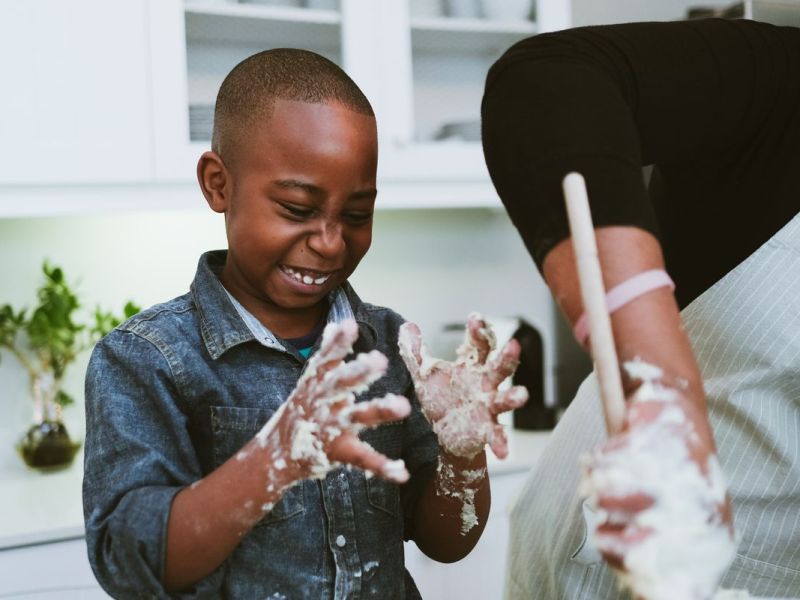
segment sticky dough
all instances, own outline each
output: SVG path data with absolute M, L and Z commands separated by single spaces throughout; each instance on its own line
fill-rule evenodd
M 638 492 L 647 494 L 655 500 L 652 506 L 636 514 L 632 525 L 652 531 L 642 542 L 627 547 L 624 556 L 625 571 L 617 572 L 621 585 L 631 589 L 636 596 L 648 600 L 706 600 L 711 598 L 723 573 L 735 556 L 735 545 L 726 527 L 716 516 L 717 507 L 724 502 L 726 490 L 721 471 L 715 456 L 708 458 L 706 475 L 690 459 L 684 439 L 675 435 L 675 429 L 686 428 L 692 436 L 692 426 L 678 406 L 668 404 L 676 399 L 676 391 L 662 386 L 656 381 L 662 374 L 658 367 L 638 362 L 625 364 L 631 375 L 644 381 L 631 400 L 637 403 L 657 401 L 668 405 L 651 424 L 637 428 L 630 436 L 630 444 L 589 458 L 592 468 L 585 471 L 582 492 L 596 508 L 598 495 L 624 495 Z M 597 548 L 613 551 L 616 538 L 595 533 Z M 598 508 L 601 523 L 614 523 L 615 515 Z

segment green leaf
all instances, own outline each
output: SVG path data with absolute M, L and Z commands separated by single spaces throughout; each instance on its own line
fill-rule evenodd
M 59 390 L 56 395 L 54 399 L 55 403 L 59 405 L 63 408 L 68 406 L 74 404 L 74 399 L 68 394 L 62 390 Z
M 122 317 L 96 308 L 93 315 L 93 320 L 88 323 L 75 322 L 75 313 L 81 306 L 78 296 L 65 278 L 63 270 L 45 260 L 42 265 L 43 282 L 37 290 L 37 305 L 29 312 L 24 309 L 17 312 L 8 304 L 0 305 L 0 346 L 11 349 L 34 377 L 38 371 L 49 372 L 58 380 L 63 377 L 68 367 L 75 360 L 76 355 L 90 346 L 126 319 L 140 311 L 139 307 L 130 300 L 124 305 Z M 56 399 L 59 404 L 66 406 L 72 403 L 72 398 L 60 390 Z M 27 342 L 26 349 L 19 345 L 22 340 Z
M 124 315 L 126 320 L 131 317 L 137 314 L 142 310 L 140 306 L 129 300 L 124 307 Z
M 8 303 L 0 307 L 0 346 L 4 346 L 10 348 L 14 346 L 18 332 L 24 325 L 25 313 L 24 309 L 17 314 Z

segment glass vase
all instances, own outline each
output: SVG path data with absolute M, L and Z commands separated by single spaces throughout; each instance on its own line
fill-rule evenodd
M 31 378 L 31 391 L 33 398 L 33 423 L 17 445 L 17 450 L 25 463 L 32 468 L 43 471 L 53 471 L 69 467 L 81 445 L 72 441 L 62 419 L 62 407 L 55 400 L 61 387 L 61 382 L 48 373 L 40 373 Z
M 47 471 L 59 470 L 68 467 L 72 462 L 81 445 L 79 442 L 72 442 L 66 427 L 61 421 L 44 420 L 32 425 L 17 445 L 17 449 L 24 462 L 30 467 L 38 470 Z

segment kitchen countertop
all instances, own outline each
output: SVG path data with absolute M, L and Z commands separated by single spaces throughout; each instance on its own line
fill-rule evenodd
M 83 453 L 81 449 L 70 467 L 59 472 L 41 473 L 26 468 L 21 461 L 0 471 L 0 549 L 83 537 L 84 528 L 81 489 L 82 479 Z M 488 450 L 488 467 L 490 475 L 495 477 L 529 470 L 539 457 L 549 437 L 549 432 L 533 432 L 510 430 L 509 435 L 509 456 L 501 462 Z
M 0 549 L 26 545 L 81 537 L 84 533 L 81 490 L 82 478 L 83 454 L 82 449 L 76 456 L 71 466 L 61 471 L 43 473 L 27 468 L 21 460 L 0 472 Z

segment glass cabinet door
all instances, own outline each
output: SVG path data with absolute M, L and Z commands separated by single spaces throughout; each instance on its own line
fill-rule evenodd
M 279 47 L 299 47 L 315 51 L 342 66 L 341 16 L 339 0 L 250 0 L 238 2 L 231 0 L 185 0 L 185 18 L 189 133 L 191 141 L 206 145 L 210 142 L 215 98 L 224 77 L 238 62 L 259 51 Z
M 479 110 L 486 74 L 491 65 L 513 43 L 535 33 L 532 0 L 408 0 L 413 68 L 413 103 L 414 125 L 413 138 L 415 142 L 463 143 L 478 142 L 480 138 Z

